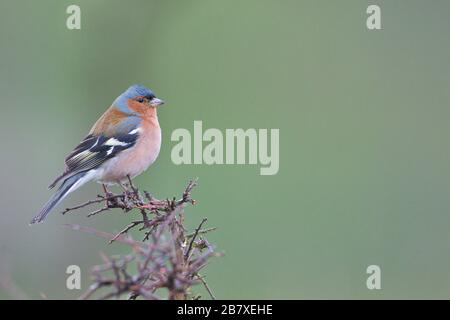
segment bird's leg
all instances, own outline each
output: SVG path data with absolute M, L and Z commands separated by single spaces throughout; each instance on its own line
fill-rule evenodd
M 125 197 L 127 198 L 131 198 L 131 197 L 133 193 L 131 192 L 130 191 L 127 187 L 126 183 L 124 183 L 121 181 L 117 181 L 117 184 L 123 189 Z
M 127 206 L 131 207 L 133 206 L 133 202 L 136 197 L 134 192 L 129 190 L 126 183 L 125 183 L 121 181 L 117 181 L 117 184 L 123 189 L 124 199 Z
M 107 198 L 109 197 L 114 194 L 108 190 L 106 185 L 104 184 L 102 184 L 103 191 L 104 191 L 106 199 Z
M 142 202 L 138 189 L 133 186 L 131 178 L 128 174 L 127 176 L 127 183 L 125 179 L 122 181 L 117 181 L 118 184 L 122 187 L 127 198 L 133 201 L 135 201 Z
M 117 181 L 117 184 L 122 188 L 125 193 L 128 193 L 129 191 L 125 183 L 124 185 L 121 181 Z
M 130 176 L 131 175 L 127 175 L 127 180 L 128 178 L 129 185 L 133 192 L 137 195 L 138 191 L 137 188 L 135 188 L 132 182 L 132 180 Z
M 111 197 L 115 196 L 114 195 L 113 193 L 108 190 L 106 185 L 104 184 L 102 184 L 102 186 L 105 196 L 105 205 L 108 206 L 111 200 Z

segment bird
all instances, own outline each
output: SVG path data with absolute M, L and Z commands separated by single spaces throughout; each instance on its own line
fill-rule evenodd
M 65 170 L 50 184 L 49 189 L 53 188 L 61 182 L 60 186 L 45 204 L 36 216 L 31 220 L 30 224 L 43 222 L 54 207 L 58 205 L 67 195 L 90 181 L 95 181 L 101 183 L 105 191 L 107 186 L 117 184 L 121 185 L 128 179 L 132 179 L 146 170 L 158 157 L 161 146 L 161 130 L 157 115 L 157 108 L 165 103 L 164 101 L 156 97 L 152 90 L 140 84 L 136 84 L 131 86 L 114 100 L 112 104 L 96 122 L 87 135 L 73 150 L 65 159 Z

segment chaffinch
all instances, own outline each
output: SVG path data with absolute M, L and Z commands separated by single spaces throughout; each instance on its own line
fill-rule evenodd
M 156 108 L 165 102 L 157 98 L 151 90 L 141 85 L 132 85 L 115 100 L 111 106 L 96 122 L 89 133 L 71 153 L 65 158 L 65 170 L 48 188 L 53 188 L 58 182 L 62 181 L 60 186 L 36 216 L 32 219 L 31 224 L 42 222 L 51 210 L 69 194 L 91 180 L 102 183 L 106 191 L 106 185 L 121 183 L 127 179 L 131 179 L 140 174 L 154 162 L 159 154 L 161 143 L 161 131 L 157 116 Z

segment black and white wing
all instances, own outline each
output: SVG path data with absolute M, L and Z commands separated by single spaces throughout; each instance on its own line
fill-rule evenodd
M 121 152 L 134 146 L 139 136 L 139 130 L 135 129 L 127 133 L 117 134 L 113 136 L 109 137 L 102 135 L 97 136 L 90 134 L 66 157 L 65 162 L 66 168 L 63 174 L 56 178 L 54 182 L 48 188 L 52 188 L 62 179 L 64 179 L 78 173 L 94 169 L 96 168 L 108 160 L 116 156 Z

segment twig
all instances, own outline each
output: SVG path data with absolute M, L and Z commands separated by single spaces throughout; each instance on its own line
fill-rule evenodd
M 117 234 L 109 241 L 110 244 L 116 240 L 119 237 L 125 234 L 130 230 L 136 226 L 141 224 L 145 222 L 141 221 L 133 221 Z
M 204 277 L 197 273 L 197 277 L 202 283 L 210 296 L 212 300 L 216 300 L 216 298 L 211 289 L 205 280 Z
M 164 288 L 168 290 L 168 299 L 197 299 L 199 296 L 191 296 L 191 287 L 200 282 L 204 285 L 211 298 L 215 299 L 214 295 L 203 277 L 198 274 L 208 263 L 209 258 L 217 255 L 211 245 L 202 237 L 198 237 L 216 229 L 210 228 L 201 229 L 208 219 L 204 218 L 193 232 L 188 233 L 184 225 L 184 215 L 183 210 L 186 204 L 195 204 L 195 200 L 191 199 L 191 192 L 197 184 L 195 180 L 190 181 L 179 199 L 174 197 L 166 200 L 158 200 L 144 190 L 144 198 L 129 178 L 129 189 L 125 189 L 122 194 L 102 196 L 96 199 L 75 207 L 66 209 L 65 213 L 74 210 L 105 201 L 105 206 L 92 212 L 88 216 L 117 209 L 127 212 L 133 210 L 139 212 L 140 218 L 132 221 L 119 232 L 114 235 L 110 233 L 98 231 L 92 228 L 75 225 L 66 225 L 66 227 L 98 236 L 107 240 L 111 243 L 118 241 L 131 247 L 133 252 L 126 256 L 112 258 L 102 255 L 104 264 L 96 266 L 92 269 L 93 283 L 79 299 L 90 299 L 101 289 L 107 291 L 98 299 L 106 299 L 119 298 L 124 294 L 128 294 L 128 299 L 133 300 L 139 297 L 152 300 L 161 299 L 158 293 L 160 289 Z M 135 241 L 127 234 L 133 229 L 145 232 L 143 241 Z M 135 264 L 131 273 L 127 268 L 130 263 Z M 204 248 L 208 248 L 207 253 L 203 252 Z
M 111 201 L 120 198 L 124 197 L 123 196 L 122 194 L 118 195 L 113 195 L 109 197 L 104 197 L 100 195 L 97 195 L 100 199 L 91 200 L 79 205 L 72 207 L 66 208 L 63 212 L 62 210 L 62 214 L 65 214 L 71 211 L 77 210 L 78 209 L 83 208 L 90 205 L 100 203 L 106 201 Z
M 188 258 L 192 248 L 194 242 L 202 226 L 207 220 L 207 218 L 203 218 L 203 219 L 196 229 L 189 244 L 188 248 L 185 254 L 185 259 L 187 259 Z

